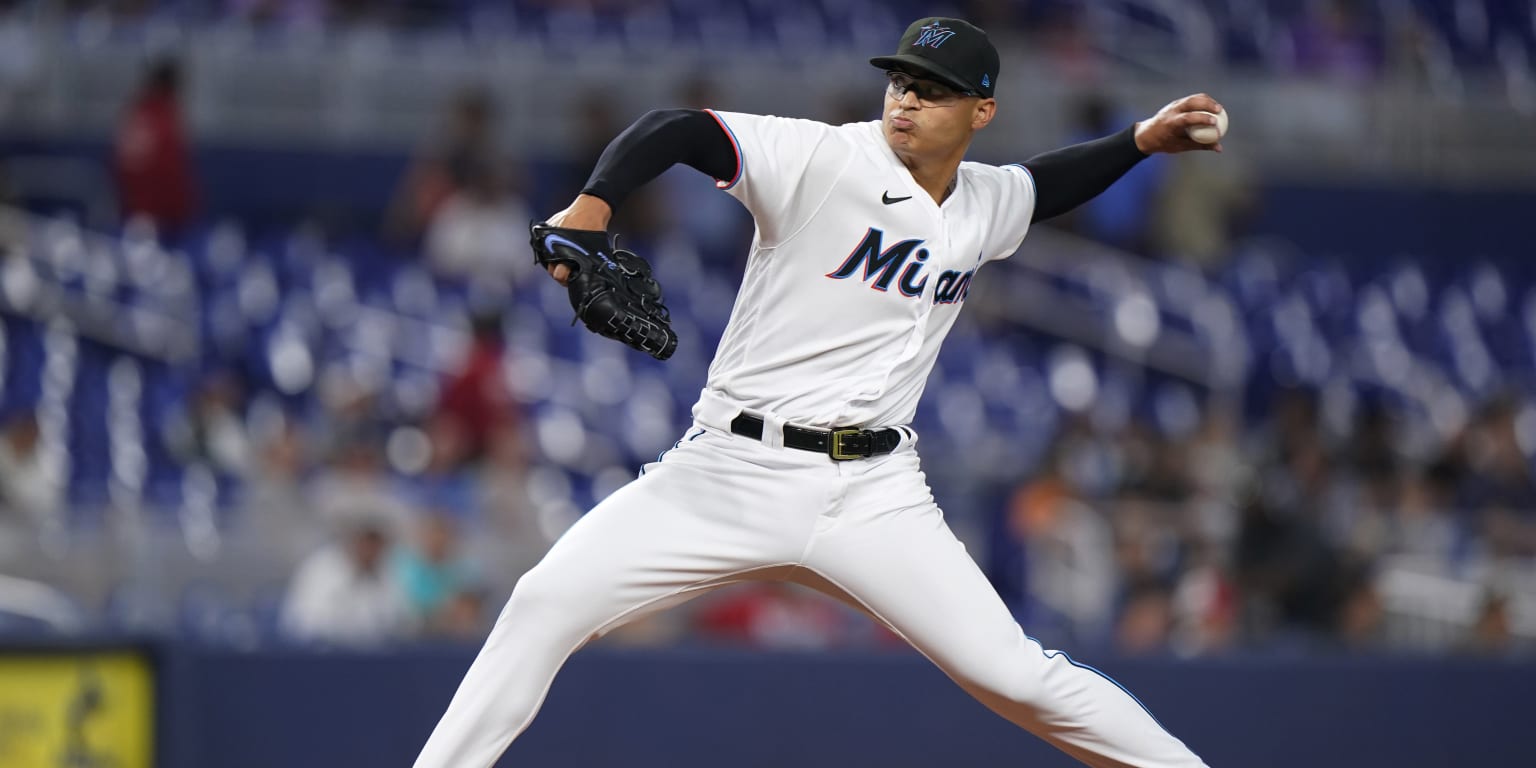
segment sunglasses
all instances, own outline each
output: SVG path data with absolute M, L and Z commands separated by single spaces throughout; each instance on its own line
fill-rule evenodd
M 915 94 L 920 104 L 931 107 L 950 106 L 963 97 L 977 97 L 979 93 L 969 90 L 957 90 L 945 84 L 929 79 L 917 78 L 900 71 L 887 71 L 888 84 L 886 93 L 899 102 L 909 91 Z

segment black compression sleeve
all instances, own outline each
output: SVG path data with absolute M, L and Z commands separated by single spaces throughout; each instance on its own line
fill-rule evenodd
M 677 163 L 686 164 L 718 180 L 731 180 L 737 173 L 736 151 L 729 136 L 713 116 L 703 110 L 672 109 L 649 111 L 613 140 L 602 153 L 582 192 L 602 199 L 615 209 L 634 191 Z
M 1032 221 L 1037 222 L 1063 214 L 1090 200 L 1102 192 L 1147 156 L 1136 147 L 1133 125 L 1115 134 L 1038 155 L 1022 163 L 1034 179 L 1036 187 L 1036 203 Z

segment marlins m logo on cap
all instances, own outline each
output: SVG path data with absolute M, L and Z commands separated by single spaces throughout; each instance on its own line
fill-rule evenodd
M 948 27 L 940 26 L 938 21 L 920 28 L 920 34 L 913 43 L 914 47 L 923 46 L 938 48 L 946 41 L 956 33 Z
M 899 70 L 914 76 L 931 78 L 945 83 L 968 96 L 993 97 L 999 71 L 999 55 L 984 31 L 961 19 L 941 17 L 924 17 L 909 24 L 896 46 L 896 53 L 888 56 L 877 56 L 870 59 L 871 65 L 886 70 Z

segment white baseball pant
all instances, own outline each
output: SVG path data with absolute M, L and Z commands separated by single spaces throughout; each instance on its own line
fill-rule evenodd
M 563 662 L 585 643 L 629 622 L 730 583 L 761 579 L 788 580 L 808 586 L 858 607 L 902 636 L 973 696 L 1007 719 L 1095 768 L 1196 768 L 1206 764 L 1156 722 L 1134 697 L 1109 678 L 1029 639 L 947 525 L 932 497 L 911 440 L 887 456 L 836 463 L 824 455 L 769 445 L 697 422 L 678 445 L 574 524 L 536 567 L 523 576 L 416 762 L 416 768 L 488 768 L 532 721 Z

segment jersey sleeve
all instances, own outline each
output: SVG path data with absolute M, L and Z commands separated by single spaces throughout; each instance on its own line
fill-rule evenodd
M 1022 165 L 1016 164 L 989 168 L 989 181 L 995 187 L 991 196 L 992 206 L 990 219 L 992 223 L 986 244 L 985 260 L 990 261 L 1006 258 L 1014 253 L 1021 245 L 1031 224 L 1036 204 L 1036 190 L 1034 180 L 1029 171 Z
M 754 217 L 763 245 L 774 245 L 791 237 L 809 218 L 827 195 L 841 170 L 852 158 L 846 147 L 840 151 L 834 127 L 809 120 L 708 110 L 721 124 L 736 151 L 737 165 L 735 178 L 716 181 L 717 186 L 739 200 Z

